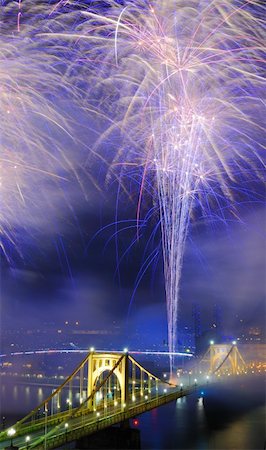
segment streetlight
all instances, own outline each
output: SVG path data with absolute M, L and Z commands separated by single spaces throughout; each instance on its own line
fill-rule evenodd
M 124 348 L 123 352 L 126 353 L 128 353 L 128 348 Z
M 69 425 L 70 424 L 66 423 L 64 424 L 65 432 L 65 441 L 67 444 L 67 433 Z
M 214 340 L 211 340 L 210 343 L 210 345 L 214 345 Z
M 30 440 L 30 436 L 28 434 L 25 439 L 26 443 L 26 447 L 28 450 Z
M 11 445 L 9 446 L 13 447 L 13 438 L 16 433 L 16 431 L 13 427 L 11 428 L 7 431 L 7 435 L 11 438 Z
M 48 449 L 47 448 L 47 426 L 48 410 L 48 405 L 47 401 L 44 405 L 44 411 L 43 413 L 45 418 L 44 435 L 44 450 Z
M 237 344 L 236 340 L 233 340 L 232 343 L 232 345 L 236 345 Z

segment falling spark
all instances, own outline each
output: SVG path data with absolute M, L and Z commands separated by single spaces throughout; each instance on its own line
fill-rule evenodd
M 181 273 L 186 240 L 192 215 L 201 208 L 203 216 L 207 216 L 218 210 L 224 219 L 224 208 L 233 204 L 234 196 L 244 194 L 243 180 L 248 181 L 251 175 L 259 178 L 264 167 L 262 159 L 263 105 L 262 98 L 263 74 L 263 19 L 264 7 L 257 1 L 245 1 L 231 0 L 221 1 L 175 0 L 125 2 L 124 9 L 114 1 L 109 0 L 105 13 L 83 11 L 84 22 L 76 28 L 74 38 L 82 42 L 88 56 L 87 63 L 90 70 L 90 85 L 94 87 L 89 94 L 94 102 L 92 107 L 100 119 L 103 115 L 110 125 L 98 140 L 96 147 L 102 159 L 102 151 L 112 139 L 118 147 L 109 172 L 115 173 L 122 185 L 126 187 L 126 177 L 142 172 L 136 216 L 139 220 L 143 194 L 149 191 L 152 179 L 155 187 L 153 194 L 157 199 L 161 228 L 168 321 L 169 352 L 175 352 L 177 337 L 177 323 Z M 73 39 L 72 33 L 62 33 L 62 39 Z M 95 92 L 100 97 L 99 108 L 95 107 Z
M 69 68 L 69 62 L 57 41 L 52 43 L 45 39 L 38 38 L 37 33 L 43 28 L 48 29 L 56 24 L 54 20 L 48 21 L 42 9 L 38 8 L 32 3 L 32 13 L 36 14 L 31 21 L 25 21 L 19 30 L 20 14 L 18 18 L 18 34 L 13 28 L 14 4 L 3 7 L 5 17 L 0 49 L 0 110 L 1 114 L 0 137 L 0 233 L 1 237 L 0 248 L 1 252 L 10 263 L 18 253 L 23 258 L 21 244 L 25 238 L 45 229 L 50 233 L 56 227 L 55 223 L 65 207 L 71 207 L 68 195 L 69 187 L 80 182 L 78 173 L 79 155 L 74 154 L 75 142 L 73 131 L 73 121 L 70 114 L 70 107 L 75 101 L 75 89 L 71 84 L 71 78 L 64 75 Z M 68 108 L 62 109 L 62 98 L 69 100 Z M 18 9 L 21 14 L 22 4 L 19 0 Z

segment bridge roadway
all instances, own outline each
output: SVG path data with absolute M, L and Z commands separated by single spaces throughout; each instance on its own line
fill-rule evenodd
M 47 419 L 44 418 L 33 424 L 26 424 L 16 431 L 16 435 L 12 438 L 12 445 L 20 449 L 29 450 L 33 449 L 40 450 L 44 450 L 53 449 L 64 445 L 68 442 L 73 441 L 134 417 L 152 409 L 175 400 L 180 397 L 190 394 L 196 387 L 192 387 L 183 390 L 172 388 L 170 393 L 159 394 L 151 399 L 145 400 L 137 401 L 130 405 L 121 412 L 121 405 L 110 407 L 108 409 L 98 408 L 97 412 L 86 410 L 78 412 L 76 417 L 70 418 L 68 412 L 55 415 Z M 10 438 L 6 439 L 6 433 L 2 432 L 0 438 L 0 450 L 10 446 L 11 442 Z M 26 436 L 30 436 L 30 440 L 26 443 Z M 71 410 L 74 416 L 75 409 Z

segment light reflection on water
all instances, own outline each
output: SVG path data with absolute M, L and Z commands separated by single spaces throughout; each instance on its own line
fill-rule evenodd
M 181 398 L 175 402 L 158 408 L 157 414 L 152 416 L 149 412 L 140 417 L 140 422 L 142 449 L 211 450 L 263 450 L 265 439 L 265 426 L 264 391 L 263 382 L 256 380 L 257 385 L 246 383 L 244 392 L 236 386 L 222 388 L 219 386 L 208 388 L 202 398 L 200 393 Z
M 42 402 L 44 397 L 43 392 L 43 388 L 41 387 L 39 388 L 38 389 L 38 404 Z
M 264 408 L 261 404 L 254 401 L 258 396 L 263 400 L 263 390 L 255 383 L 252 391 L 251 387 L 245 386 L 235 396 L 233 390 L 219 393 L 217 388 L 207 388 L 202 398 L 200 391 L 196 394 L 181 398 L 176 401 L 144 414 L 139 417 L 139 427 L 141 434 L 142 450 L 164 450 L 168 449 L 197 450 L 254 450 L 263 449 L 264 443 L 264 425 L 265 413 Z M 0 414 L 6 417 L 6 426 L 13 424 L 45 399 L 51 392 L 52 388 L 43 386 L 13 385 L 9 382 L 1 380 L 1 391 Z M 253 393 L 251 397 L 245 397 L 245 402 L 240 401 L 249 391 Z M 238 402 L 240 406 L 237 411 L 233 411 L 232 404 L 235 409 Z M 258 391 L 254 393 L 254 386 Z

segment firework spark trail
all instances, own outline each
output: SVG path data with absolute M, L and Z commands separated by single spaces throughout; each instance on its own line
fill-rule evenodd
M 140 187 L 135 216 L 141 223 L 140 210 L 143 206 L 142 197 L 148 193 L 153 182 L 154 189 L 152 194 L 157 201 L 161 226 L 168 322 L 169 351 L 175 352 L 180 281 L 185 245 L 191 217 L 201 208 L 203 217 L 210 216 L 214 210 L 221 211 L 222 220 L 224 208 L 232 205 L 237 187 L 252 174 L 259 177 L 264 166 L 262 158 L 263 106 L 262 98 L 263 76 L 263 15 L 266 9 L 256 0 L 212 0 L 165 0 L 149 2 L 142 0 L 128 1 L 123 8 L 114 0 L 110 0 L 104 13 L 98 9 L 86 10 L 86 3 L 78 2 L 78 18 L 75 19 L 76 2 L 58 2 L 49 13 L 53 18 L 53 30 L 47 25 L 38 33 L 38 38 L 48 40 L 50 44 L 58 42 L 67 49 L 75 47 L 79 54 L 79 60 L 87 70 L 87 94 L 84 98 L 86 111 L 95 113 L 106 127 L 92 152 L 109 165 L 110 155 L 103 154 L 111 141 L 119 146 L 106 179 L 115 175 L 121 183 L 121 187 L 128 191 L 127 180 L 135 178 Z M 16 183 L 13 187 L 21 202 L 25 196 L 23 190 Z M 60 13 L 61 6 L 70 10 L 69 19 Z M 25 26 L 20 19 L 20 31 Z M 143 178 L 139 184 L 139 173 Z
M 20 244 L 25 237 L 46 230 L 51 231 L 57 229 L 63 209 L 71 208 L 71 201 L 68 194 L 75 184 L 81 183 L 78 171 L 81 161 L 80 154 L 74 154 L 75 142 L 73 130 L 74 120 L 70 114 L 70 105 L 74 105 L 77 94 L 71 78 L 71 49 L 64 47 L 56 40 L 52 42 L 37 36 L 43 29 L 52 33 L 58 26 L 57 17 L 47 19 L 50 10 L 43 4 L 36 6 L 35 2 L 27 2 L 23 7 L 25 19 L 21 15 L 18 30 L 15 21 L 18 3 L 12 2 L 1 10 L 3 22 L 0 50 L 0 108 L 1 116 L 0 139 L 0 182 L 1 204 L 0 215 L 1 253 L 5 254 L 6 259 L 12 262 L 12 255 L 20 254 L 23 258 Z M 66 109 L 62 109 L 62 97 L 69 102 Z M 62 29 L 64 21 L 60 20 L 60 29 Z M 22 8 L 21 2 L 19 2 L 19 13 Z
M 100 119 L 105 116 L 110 125 L 98 140 L 97 149 L 103 158 L 100 149 L 105 148 L 112 139 L 116 142 L 121 141 L 109 173 L 115 173 L 126 191 L 127 168 L 132 172 L 135 166 L 136 180 L 141 170 L 143 175 L 137 209 L 137 221 L 140 216 L 141 197 L 145 192 L 146 181 L 155 180 L 155 189 L 153 195 L 157 196 L 161 226 L 168 319 L 169 350 L 174 353 L 176 346 L 176 333 L 181 270 L 190 219 L 194 210 L 202 209 L 203 216 L 216 209 L 222 210 L 233 202 L 233 194 L 242 180 L 249 178 L 250 174 L 260 177 L 264 166 L 262 156 L 263 109 L 262 94 L 263 78 L 262 65 L 264 60 L 263 47 L 263 15 L 266 9 L 256 0 L 197 1 L 167 0 L 148 2 L 142 0 L 125 2 L 125 8 L 110 0 L 104 14 L 93 11 L 84 12 L 84 22 L 77 27 L 74 33 L 62 33 L 61 38 L 68 40 L 79 39 L 88 55 L 89 79 L 91 87 L 92 107 Z M 98 100 L 99 107 L 94 107 Z

